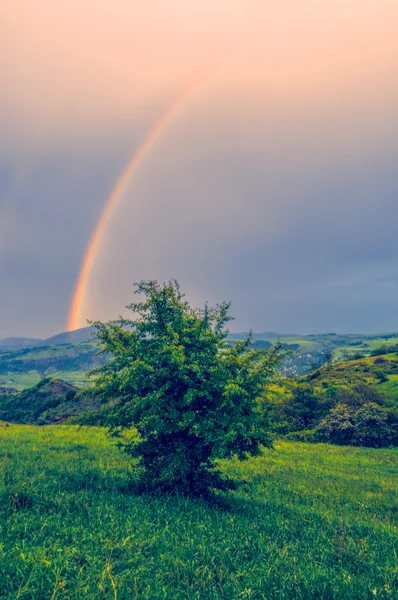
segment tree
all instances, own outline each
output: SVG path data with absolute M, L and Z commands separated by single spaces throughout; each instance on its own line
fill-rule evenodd
M 372 447 L 380 447 L 398 444 L 398 411 L 380 405 L 374 402 L 368 402 L 358 407 L 354 405 L 339 404 L 320 422 L 315 431 L 315 440 L 333 443 Z
M 131 429 L 132 435 L 123 447 L 132 456 L 138 458 L 143 468 L 141 482 L 144 489 L 199 494 L 211 488 L 227 487 L 228 483 L 216 468 L 216 461 L 236 454 L 241 459 L 261 453 L 260 445 L 271 446 L 271 439 L 258 407 L 258 400 L 281 358 L 281 349 L 277 346 L 269 351 L 252 349 L 252 338 L 228 345 L 226 325 L 232 318 L 228 315 L 229 304 L 225 303 L 212 308 L 206 305 L 203 309 L 192 308 L 184 298 L 176 281 L 161 285 L 154 281 L 142 281 L 135 285 L 135 292 L 140 295 L 139 300 L 127 307 L 134 312 L 134 319 L 120 319 L 110 323 L 95 322 L 97 337 L 105 351 L 113 356 L 107 364 L 94 371 L 94 389 L 96 393 L 119 399 L 111 415 L 111 427 L 117 431 Z
M 292 431 L 303 429 L 307 429 L 315 425 L 315 424 L 323 414 L 323 408 L 321 398 L 316 392 L 313 386 L 309 384 L 303 384 L 296 386 L 293 390 L 292 397 L 286 400 L 286 411 L 287 419 L 290 424 Z
M 316 438 L 320 441 L 330 442 L 336 444 L 351 444 L 355 434 L 355 410 L 347 405 L 339 404 L 334 408 L 333 408 L 317 427 L 316 432 Z

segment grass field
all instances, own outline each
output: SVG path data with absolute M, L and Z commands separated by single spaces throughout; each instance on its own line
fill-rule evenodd
M 233 460 L 222 465 L 226 472 L 245 482 L 239 489 L 212 506 L 204 501 L 170 497 L 135 496 L 131 483 L 134 473 L 128 459 L 100 429 L 82 429 L 64 426 L 42 428 L 2 424 L 0 428 L 0 598 L 32 600 L 157 599 L 232 599 L 302 600 L 398 598 L 398 563 L 397 558 L 398 450 L 375 450 L 278 442 L 273 450 L 264 451 L 264 456 L 242 463 Z
M 23 374 L 16 374 L 10 373 L 0 377 L 0 386 L 12 388 L 19 391 L 35 386 L 43 379 L 37 371 L 33 370 Z M 88 383 L 88 380 L 85 372 L 76 370 L 74 371 L 50 370 L 47 375 L 49 377 L 62 379 L 75 386 L 82 388 L 87 387 Z
M 343 345 L 335 349 L 333 357 L 336 362 L 343 359 L 344 352 L 351 354 L 358 352 L 367 355 L 377 349 L 383 346 L 394 346 L 398 344 L 398 337 L 391 337 L 389 338 L 384 338 L 368 339 L 364 341 L 363 345 L 351 346 L 347 345 Z
M 25 373 L 9 373 L 5 375 L 0 375 L 0 387 L 7 387 L 15 389 L 19 391 L 33 386 L 37 384 L 41 379 L 40 375 L 37 370 L 32 370 Z

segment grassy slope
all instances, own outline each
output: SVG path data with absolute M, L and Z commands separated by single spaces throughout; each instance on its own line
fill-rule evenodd
M 37 385 L 14 394 L 0 394 L 0 419 L 10 423 L 43 425 L 64 423 L 68 419 L 99 412 L 109 407 L 114 401 L 105 402 L 99 397 L 89 393 L 85 390 L 81 390 L 62 380 L 51 378 L 40 380 Z
M 42 378 L 37 370 L 33 370 L 23 374 L 11 373 L 1 377 L 1 386 L 13 388 L 19 391 L 24 390 L 33 386 L 40 382 Z M 87 387 L 87 381 L 86 372 L 71 370 L 56 370 L 54 371 L 50 371 L 45 374 L 45 377 L 52 377 L 62 379 L 67 382 L 78 387 Z
M 374 384 L 381 391 L 385 392 L 389 404 L 394 405 L 398 405 L 398 353 L 388 354 L 379 357 L 372 357 L 332 364 L 317 371 L 318 375 L 315 377 L 311 374 L 303 379 L 310 379 L 316 386 L 325 387 L 332 385 L 339 387 L 344 387 L 354 385 L 360 383 Z M 377 381 L 377 371 L 383 370 L 388 380 L 380 384 Z
M 222 506 L 209 507 L 206 503 L 179 498 L 154 498 L 134 495 L 129 489 L 130 470 L 129 461 L 99 429 L 79 429 L 65 426 L 41 428 L 13 425 L 0 428 L 0 598 L 79 600 L 109 599 L 120 600 L 165 598 L 198 600 L 251 598 L 273 600 L 304 600 L 396 598 L 398 577 L 396 554 L 398 493 L 396 484 L 398 452 L 394 450 L 369 450 L 319 445 L 278 443 L 275 450 L 244 463 L 228 462 L 222 466 L 229 474 L 248 482 Z
M 87 386 L 86 372 L 105 361 L 102 356 L 98 356 L 98 347 L 92 342 L 82 342 L 77 344 L 72 343 L 49 346 L 37 347 L 0 353 L 0 368 L 6 363 L 10 365 L 9 370 L 4 373 L 4 368 L 0 370 L 0 386 L 14 388 L 18 390 L 22 390 L 37 384 L 44 377 L 50 377 L 59 378 L 79 387 Z
M 25 373 L 9 373 L 0 377 L 0 385 L 3 387 L 8 387 L 13 388 L 19 391 L 33 386 L 40 382 L 41 378 L 40 373 L 36 370 L 31 370 Z
M 386 346 L 390 346 L 398 344 L 398 337 L 384 338 L 377 337 L 379 338 L 373 338 L 365 339 L 363 345 L 359 345 L 353 346 L 343 345 L 337 348 L 334 352 L 334 360 L 339 361 L 343 356 L 344 352 L 353 353 L 358 352 L 362 353 L 366 355 L 378 348 L 384 345 Z

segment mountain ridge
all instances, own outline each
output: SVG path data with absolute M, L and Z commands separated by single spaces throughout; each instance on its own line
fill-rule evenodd
M 88 341 L 92 341 L 95 328 L 91 326 L 86 327 L 71 331 L 62 332 L 50 337 L 46 338 L 9 337 L 0 339 L 0 351 L 5 350 L 14 350 L 44 346 L 58 345 L 63 344 L 72 343 L 74 344 Z

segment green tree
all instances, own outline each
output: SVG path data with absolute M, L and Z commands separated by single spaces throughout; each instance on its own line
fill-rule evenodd
M 266 424 L 258 408 L 258 401 L 266 384 L 273 376 L 282 354 L 279 346 L 267 351 L 253 349 L 251 337 L 244 341 L 228 345 L 226 325 L 231 319 L 228 313 L 229 304 L 225 303 L 212 308 L 206 305 L 203 309 L 193 308 L 184 298 L 176 281 L 161 285 L 154 281 L 142 281 L 134 286 L 139 300 L 128 307 L 135 314 L 133 319 L 121 319 L 107 324 L 99 322 L 94 323 L 104 351 L 112 355 L 112 359 L 94 372 L 94 389 L 96 393 L 119 399 L 111 416 L 112 428 L 117 431 L 132 428 L 132 435 L 123 447 L 132 457 L 138 457 L 143 468 L 141 482 L 145 490 L 166 490 L 197 494 L 209 489 L 227 487 L 229 482 L 223 479 L 216 467 L 216 461 L 236 454 L 241 459 L 261 453 L 260 445 L 271 446 L 271 439 Z
M 313 386 L 309 384 L 301 384 L 293 389 L 292 397 L 286 401 L 286 408 L 287 420 L 289 421 L 292 431 L 307 429 L 315 425 L 322 415 L 323 412 L 321 398 L 316 392 Z

